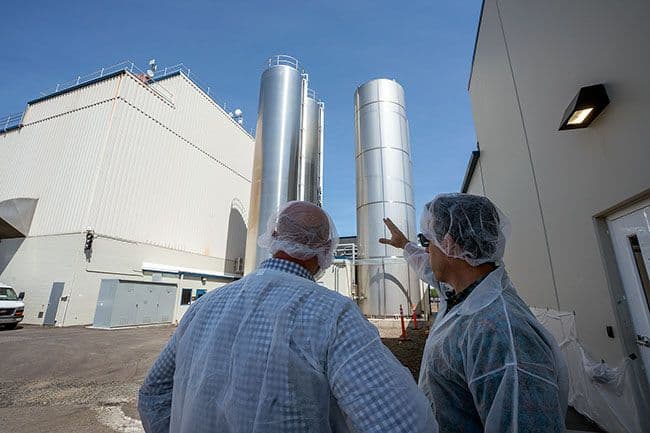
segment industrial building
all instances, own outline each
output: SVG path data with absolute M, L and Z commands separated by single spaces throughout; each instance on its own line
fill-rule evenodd
M 650 147 L 647 136 L 650 90 L 647 75 L 650 64 L 646 45 L 650 38 L 650 3 L 638 1 L 623 4 L 604 1 L 580 2 L 552 2 L 485 0 L 481 13 L 469 85 L 479 147 L 471 157 L 461 191 L 489 196 L 511 219 L 512 229 L 504 261 L 522 298 L 538 312 L 548 311 L 573 323 L 570 328 L 558 327 L 553 331 L 561 344 L 566 345 L 570 335 L 561 333 L 574 326 L 581 352 L 577 360 L 567 353 L 572 369 L 602 363 L 611 378 L 588 376 L 583 385 L 572 375 L 572 387 L 589 386 L 593 393 L 571 390 L 572 404 L 610 431 L 650 431 L 647 418 L 650 374 L 650 196 Z
M 254 146 L 253 136 L 242 127 L 241 119 L 233 118 L 183 66 L 142 73 L 131 63 L 123 63 L 66 83 L 28 103 L 24 114 L 6 118 L 0 129 L 0 280 L 25 293 L 25 323 L 63 326 L 92 324 L 107 327 L 178 321 L 193 299 L 240 276 L 243 270 Z

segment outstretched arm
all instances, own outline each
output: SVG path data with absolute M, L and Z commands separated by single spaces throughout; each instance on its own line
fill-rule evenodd
M 427 251 L 414 243 L 409 241 L 401 230 L 394 224 L 390 218 L 384 218 L 384 222 L 391 234 L 391 239 L 383 238 L 378 239 L 380 243 L 390 245 L 404 250 L 404 257 L 407 261 L 409 265 L 417 274 L 420 279 L 429 284 L 435 287 L 439 286 L 438 282 L 432 272 Z

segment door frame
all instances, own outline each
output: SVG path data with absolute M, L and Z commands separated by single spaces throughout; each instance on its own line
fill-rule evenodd
M 639 409 L 640 420 L 644 431 L 650 431 L 650 418 L 641 415 L 650 413 L 650 399 L 646 399 L 650 392 L 650 385 L 636 340 L 636 335 L 623 284 L 618 265 L 613 243 L 608 226 L 608 219 L 622 216 L 636 211 L 650 204 L 650 187 L 642 192 L 609 208 L 602 212 L 594 215 L 593 219 L 602 261 L 610 294 L 610 298 L 617 326 L 617 333 L 620 337 L 621 345 L 626 357 L 634 354 L 639 362 L 630 363 L 636 380 L 630 385 L 635 386 L 635 399 Z

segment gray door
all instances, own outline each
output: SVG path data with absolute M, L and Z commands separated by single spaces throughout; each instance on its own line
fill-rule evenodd
M 136 322 L 137 325 L 156 323 L 154 319 L 156 315 L 158 300 L 161 288 L 155 286 L 145 285 L 140 285 L 137 287 L 138 295 L 138 308 Z
M 136 324 L 139 297 L 137 291 L 137 285 L 133 283 L 128 283 L 120 282 L 117 287 L 115 294 L 113 309 L 113 318 L 111 326 L 126 326 Z
M 54 326 L 56 321 L 56 317 L 59 304 L 63 291 L 64 287 L 64 282 L 54 282 L 51 290 L 48 304 L 44 318 L 43 325 Z
M 176 299 L 177 287 L 175 286 L 168 286 L 162 288 L 158 301 L 157 316 L 156 322 L 164 323 L 172 321 Z

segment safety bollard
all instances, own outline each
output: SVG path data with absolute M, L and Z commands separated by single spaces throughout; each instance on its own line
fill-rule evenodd
M 414 329 L 415 330 L 420 329 L 418 328 L 417 319 L 416 308 L 414 304 L 412 307 L 413 330 Z
M 407 337 L 406 332 L 404 318 L 403 309 L 401 303 L 400 306 L 400 312 L 401 328 L 401 332 L 402 332 L 399 338 L 399 341 L 407 341 L 411 339 Z

